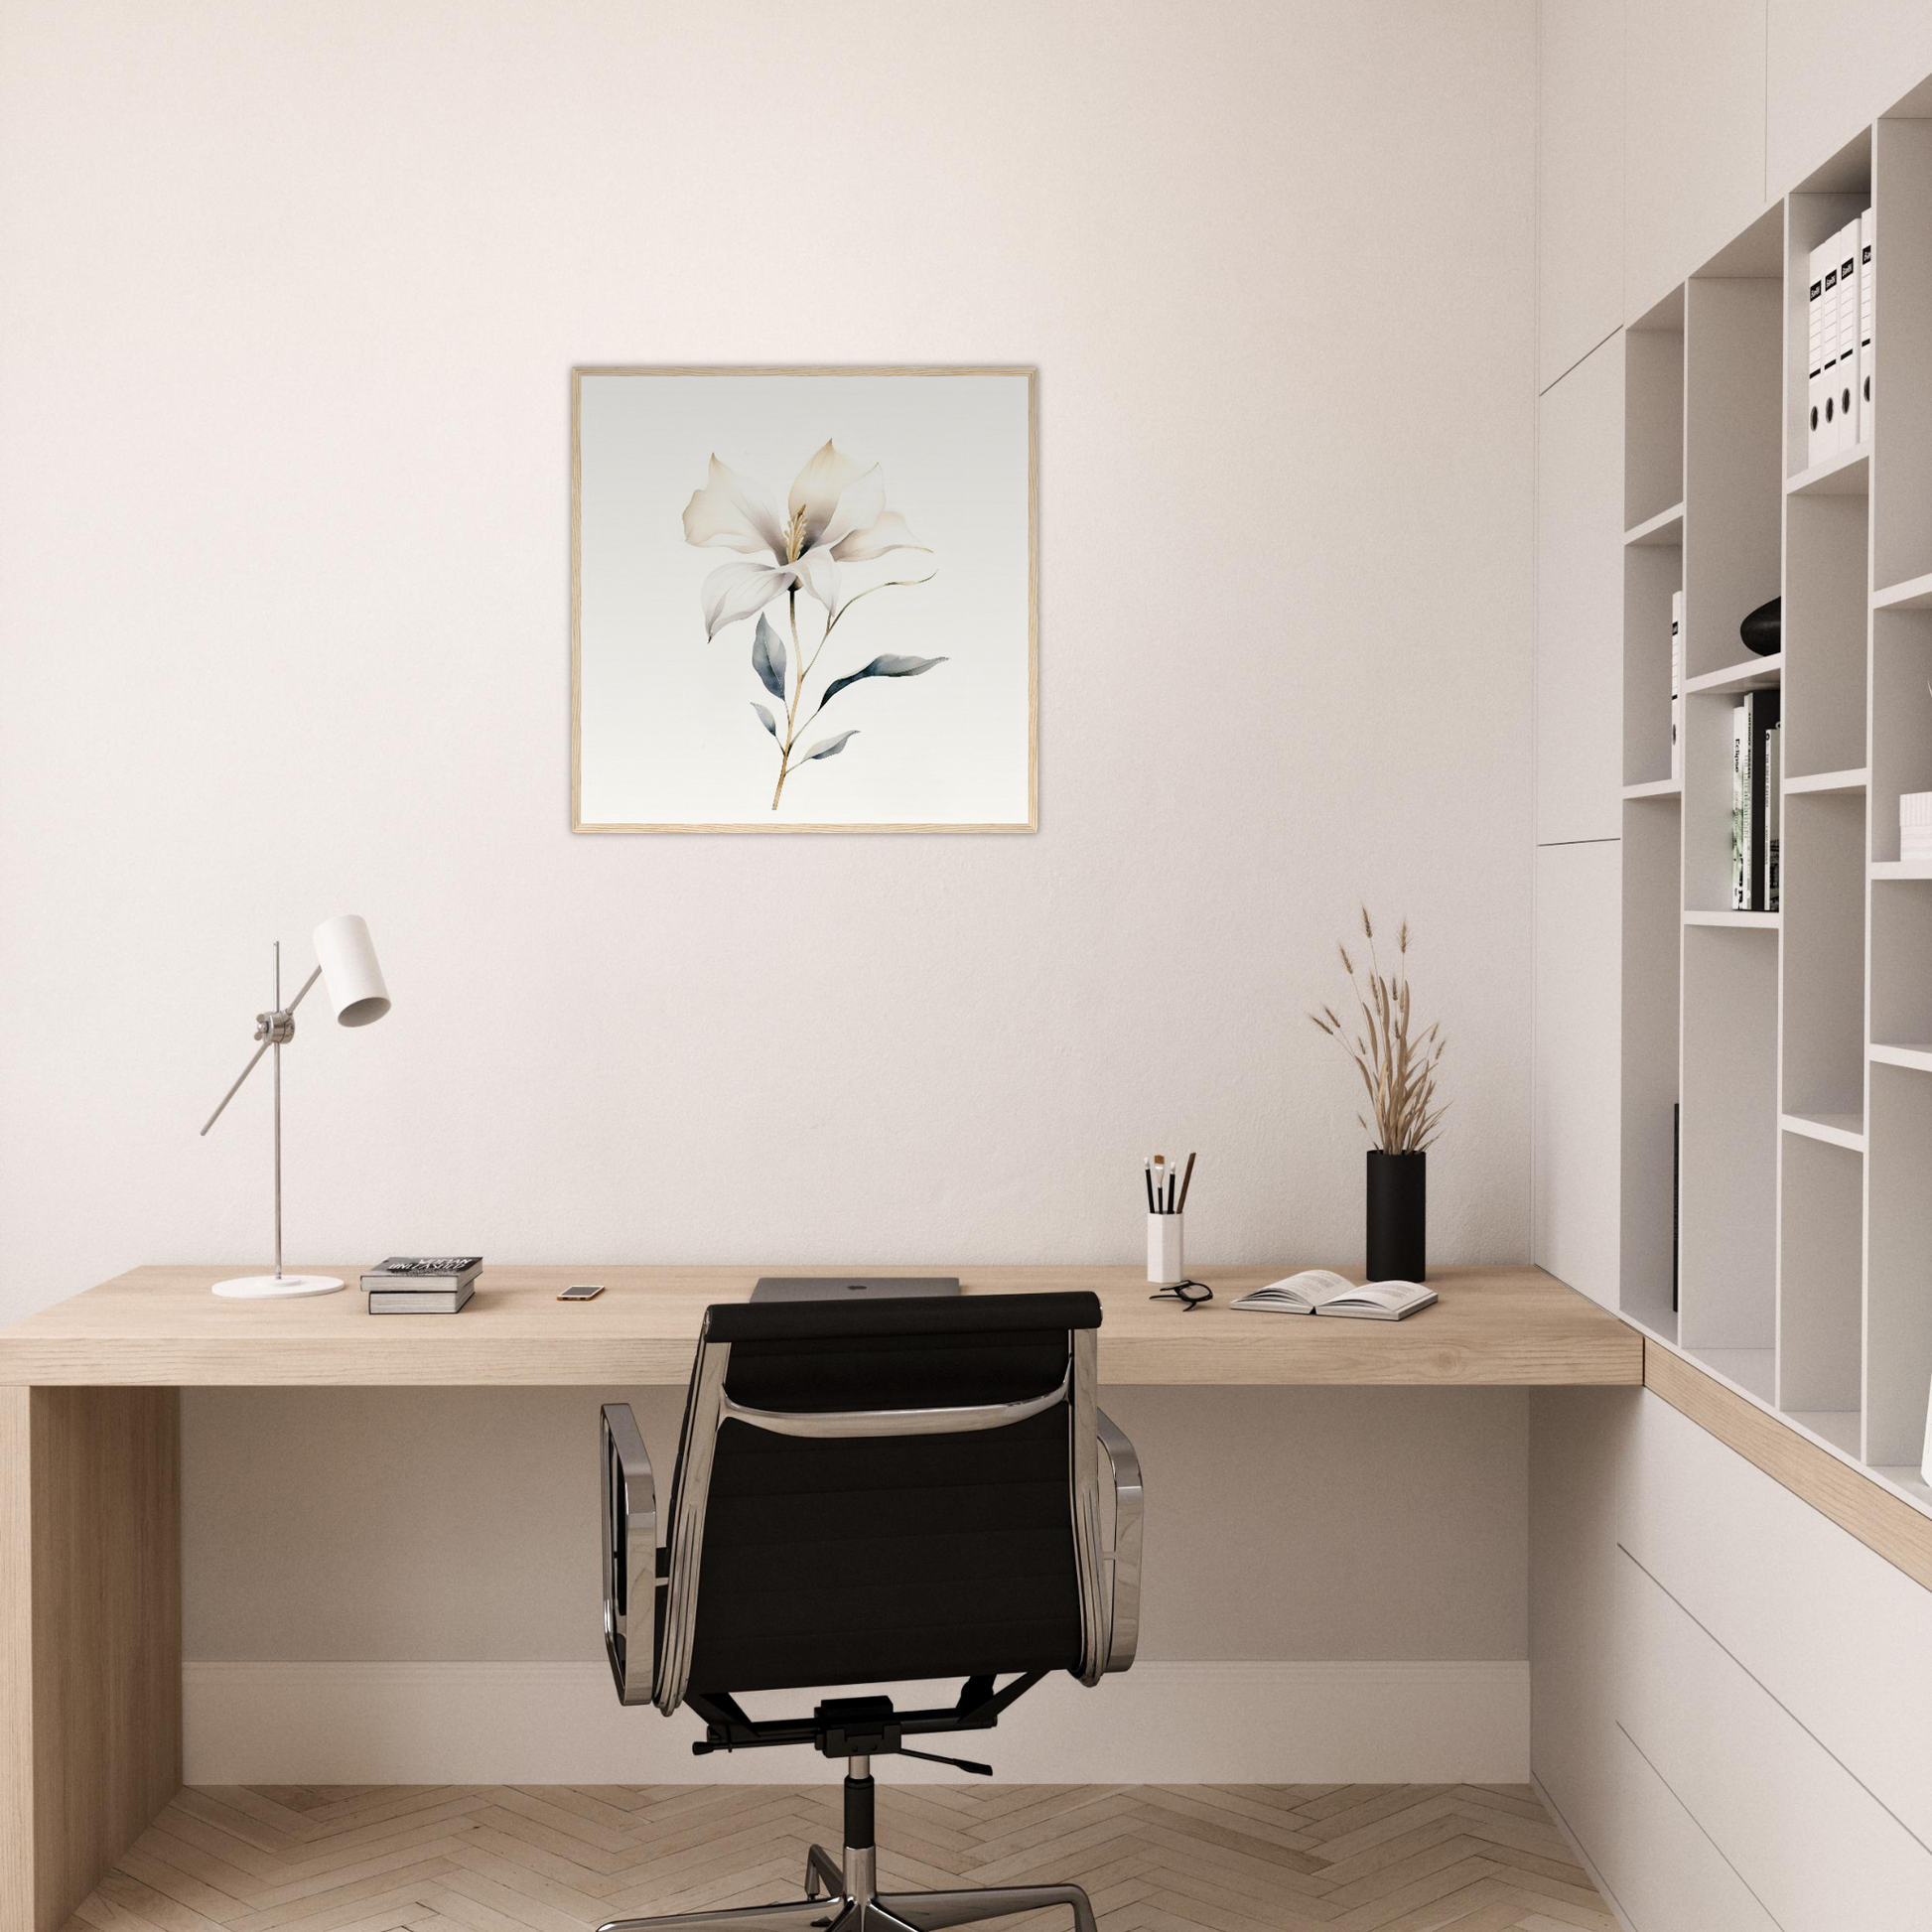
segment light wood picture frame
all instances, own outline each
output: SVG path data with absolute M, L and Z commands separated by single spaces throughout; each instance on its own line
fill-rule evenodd
M 573 832 L 1030 832 L 1037 829 L 1037 369 L 1031 366 L 590 366 L 571 370 L 571 828 Z

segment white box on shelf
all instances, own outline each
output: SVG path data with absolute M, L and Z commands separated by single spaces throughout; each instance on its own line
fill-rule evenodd
M 1932 791 L 1900 795 L 1898 803 L 1901 860 L 1932 858 Z

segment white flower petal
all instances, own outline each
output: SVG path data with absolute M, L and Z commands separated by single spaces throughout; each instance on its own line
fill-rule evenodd
M 814 546 L 832 548 L 854 533 L 868 528 L 883 516 L 885 503 L 885 488 L 881 467 L 876 466 L 848 483 L 842 491 L 829 521 L 820 531 L 808 531 L 808 540 Z
M 764 549 L 782 563 L 785 556 L 784 528 L 775 508 L 760 490 L 721 463 L 714 453 L 710 460 L 710 482 L 693 494 L 683 514 L 685 542 L 700 547 L 725 547 L 749 553 Z
M 831 549 L 823 547 L 807 551 L 799 557 L 793 570 L 800 586 L 826 609 L 828 623 L 837 618 L 841 602 L 838 570 Z
M 859 465 L 836 451 L 830 440 L 807 461 L 791 487 L 787 506 L 794 516 L 802 507 L 806 512 L 806 542 L 818 541 L 819 534 L 830 524 L 843 491 L 861 474 Z
M 790 566 L 736 562 L 721 565 L 706 577 L 701 588 L 701 602 L 706 623 L 708 639 L 716 636 L 721 629 L 761 610 L 791 585 L 796 574 Z
M 898 548 L 930 549 L 916 541 L 902 517 L 897 511 L 885 510 L 870 527 L 857 530 L 831 545 L 834 557 L 841 563 L 871 561 Z

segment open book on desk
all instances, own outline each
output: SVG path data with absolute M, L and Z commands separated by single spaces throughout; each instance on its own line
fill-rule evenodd
M 1385 1281 L 1359 1286 L 1328 1270 L 1308 1270 L 1263 1287 L 1233 1301 L 1232 1310 L 1398 1320 L 1438 1301 L 1434 1290 L 1409 1281 Z

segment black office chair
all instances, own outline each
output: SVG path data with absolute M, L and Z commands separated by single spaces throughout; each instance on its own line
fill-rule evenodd
M 909 1748 L 906 1739 L 988 1727 L 1027 1691 L 1058 1669 L 1089 1685 L 1132 1664 L 1137 1636 L 1143 1489 L 1133 1446 L 1095 1405 L 1098 1300 L 1088 1293 L 716 1306 L 707 1311 L 687 1398 L 664 1548 L 659 1550 L 653 1472 L 628 1406 L 603 1408 L 607 1650 L 621 1703 L 690 1708 L 707 1725 L 695 1753 L 806 1742 L 846 1762 L 843 1861 L 811 1847 L 802 1901 L 613 1922 L 603 1932 L 926 1932 L 1057 1905 L 1070 1906 L 1078 1932 L 1096 1932 L 1087 1894 L 1074 1884 L 878 1894 L 871 1758 L 896 1752 L 990 1775 L 990 1767 Z M 752 1719 L 736 1700 L 743 1693 L 938 1679 L 964 1680 L 953 1705 L 898 1712 L 885 1695 L 834 1697 L 796 1719 Z

